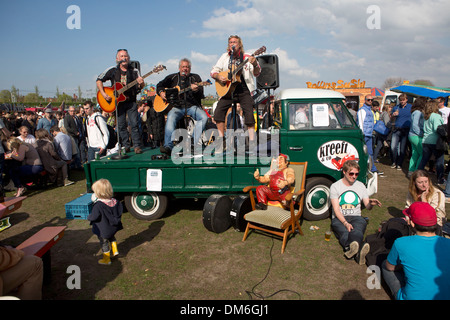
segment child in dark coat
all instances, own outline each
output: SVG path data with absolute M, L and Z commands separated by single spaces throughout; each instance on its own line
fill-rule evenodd
M 93 208 L 87 219 L 91 222 L 93 233 L 97 235 L 99 239 L 103 254 L 103 258 L 97 262 L 103 265 L 110 265 L 111 249 L 113 257 L 114 256 L 118 255 L 117 243 L 115 237 L 116 232 L 122 229 L 121 217 L 123 210 L 121 202 L 113 198 L 113 191 L 111 183 L 105 179 L 100 179 L 91 186 L 94 193 L 93 197 L 95 201 Z

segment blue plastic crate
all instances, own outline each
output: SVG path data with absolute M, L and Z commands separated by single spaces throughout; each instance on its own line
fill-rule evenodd
M 69 219 L 82 219 L 86 220 L 91 211 L 94 204 L 91 198 L 92 197 L 92 193 L 87 193 L 74 200 L 70 202 L 65 204 L 66 218 Z

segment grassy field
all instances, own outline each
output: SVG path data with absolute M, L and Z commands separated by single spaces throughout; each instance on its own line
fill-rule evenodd
M 128 213 L 123 214 L 124 229 L 116 234 L 120 254 L 109 267 L 96 264 L 101 255 L 99 243 L 86 220 L 66 220 L 64 205 L 86 191 L 84 172 L 71 172 L 71 179 L 77 182 L 72 186 L 29 191 L 21 208 L 10 215 L 11 227 L 0 233 L 0 241 L 4 244 L 16 246 L 44 226 L 65 225 L 67 229 L 64 236 L 52 250 L 52 281 L 43 287 L 43 299 L 48 300 L 239 300 L 267 298 L 281 300 L 328 300 L 351 299 L 382 300 L 391 299 L 384 289 L 371 289 L 366 285 L 370 275 L 365 267 L 344 258 L 342 250 L 333 235 L 330 242 L 324 241 L 324 232 L 329 229 L 330 221 L 302 221 L 303 236 L 297 235 L 288 242 L 285 253 L 281 254 L 281 240 L 252 232 L 246 241 L 242 242 L 243 233 L 230 229 L 220 234 L 210 233 L 202 224 L 202 213 L 204 200 L 178 200 L 170 202 L 169 211 L 162 219 L 150 222 L 137 220 Z M 370 218 L 367 234 L 375 233 L 381 221 L 400 215 L 405 203 L 408 181 L 403 172 L 391 169 L 387 164 L 379 164 L 379 169 L 385 171 L 386 178 L 379 178 L 379 193 L 374 196 L 382 202 L 384 207 L 362 212 Z M 69 276 L 66 269 L 72 265 L 78 266 L 81 271 L 81 289 L 68 289 L 66 282 Z M 318 226 L 318 230 L 309 230 L 313 226 Z

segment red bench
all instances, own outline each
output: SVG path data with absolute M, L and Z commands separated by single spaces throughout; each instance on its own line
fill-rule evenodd
M 47 283 L 50 281 L 51 267 L 51 262 L 50 249 L 63 237 L 66 226 L 54 226 L 50 227 L 45 227 L 26 240 L 16 248 L 24 251 L 26 255 L 34 255 L 42 258 L 44 265 L 44 282 Z
M 0 202 L 0 219 L 14 211 L 15 211 L 21 207 L 23 200 L 27 198 L 25 196 L 23 197 L 6 197 L 4 198 L 4 202 Z

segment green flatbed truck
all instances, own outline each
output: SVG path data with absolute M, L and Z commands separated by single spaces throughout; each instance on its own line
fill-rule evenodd
M 280 92 L 273 113 L 273 125 L 266 133 L 272 147 L 272 154 L 249 156 L 245 154 L 203 157 L 191 157 L 159 159 L 159 149 L 145 149 L 142 154 L 129 153 L 125 159 L 116 160 L 110 155 L 92 161 L 85 166 L 88 192 L 96 180 L 103 178 L 108 179 L 112 184 L 115 194 L 119 197 L 123 196 L 126 207 L 130 213 L 138 219 L 151 220 L 160 218 L 165 212 L 172 198 L 187 198 L 206 199 L 215 194 L 234 196 L 243 195 L 243 187 L 260 184 L 253 178 L 253 172 L 258 168 L 262 175 L 269 170 L 272 156 L 279 153 L 287 154 L 292 162 L 308 162 L 305 199 L 304 218 L 308 220 L 320 220 L 329 217 L 331 208 L 329 197 L 331 184 L 341 178 L 342 163 L 350 159 L 357 159 L 362 169 L 358 179 L 367 185 L 370 195 L 377 192 L 377 175 L 369 172 L 369 158 L 361 131 L 343 103 L 344 96 L 336 91 L 315 89 L 288 89 Z M 299 111 L 306 113 L 300 117 Z

